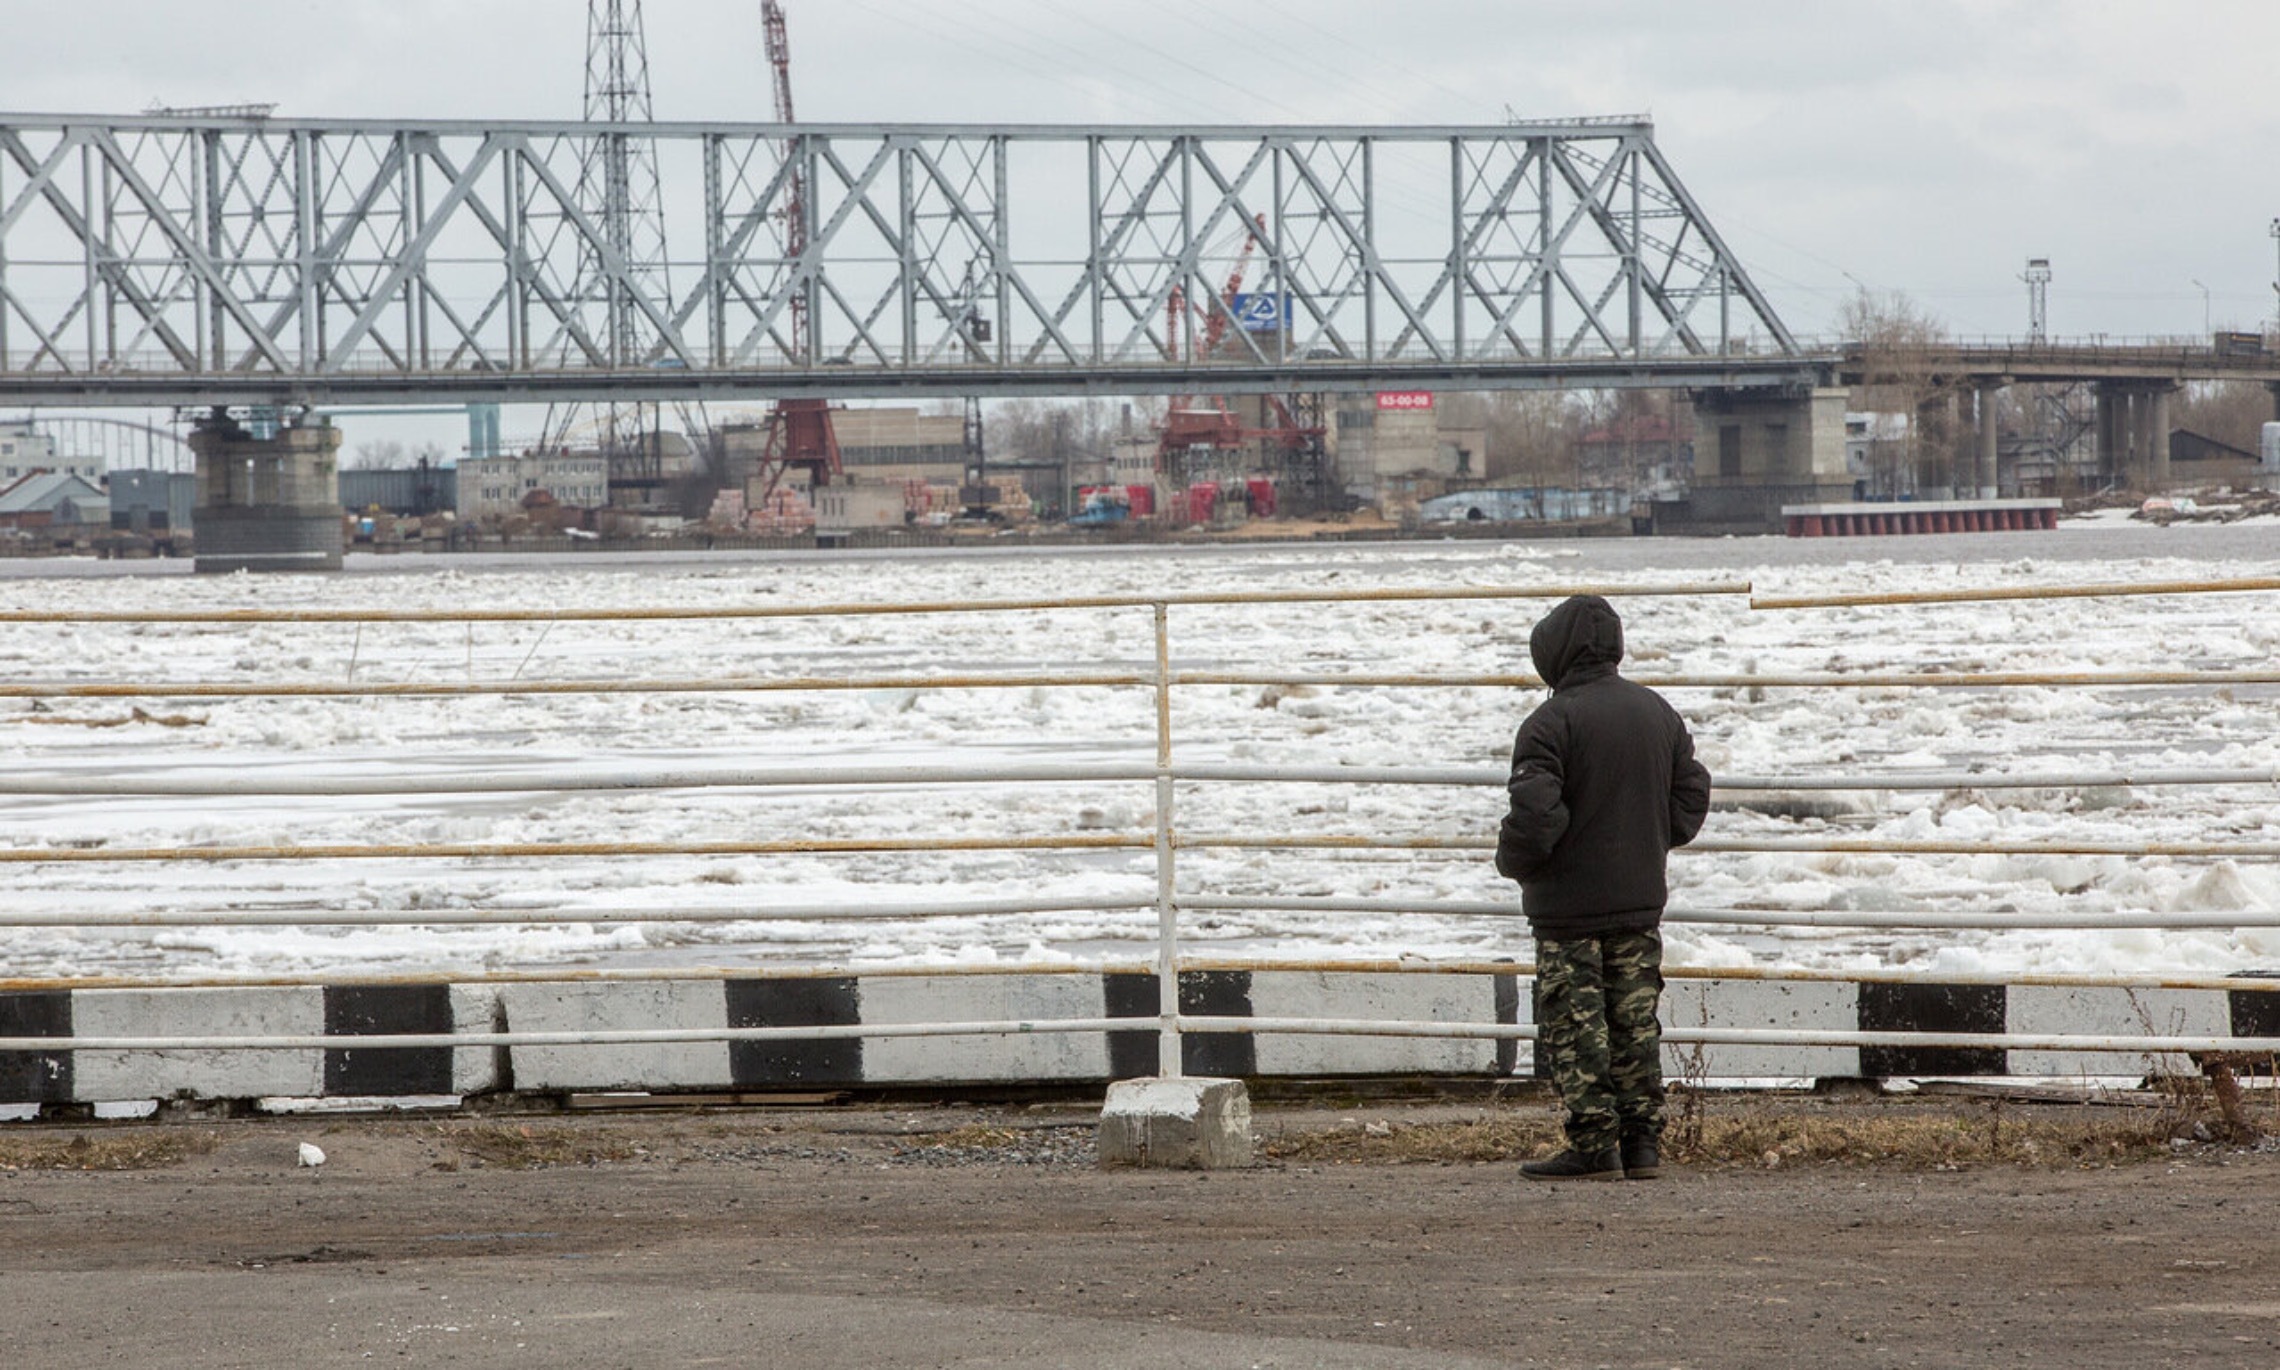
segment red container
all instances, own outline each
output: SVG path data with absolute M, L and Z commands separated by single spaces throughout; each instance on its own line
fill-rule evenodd
M 1186 492 L 1186 518 L 1190 523 L 1208 523 L 1213 516 L 1220 494 L 1220 487 L 1217 482 L 1202 481 L 1193 483 Z
M 1153 517 L 1155 510 L 1154 490 L 1151 485 L 1126 485 L 1127 503 L 1132 517 L 1137 518 Z
M 1260 477 L 1246 479 L 1246 493 L 1252 517 L 1266 519 L 1276 517 L 1276 488 L 1272 479 Z

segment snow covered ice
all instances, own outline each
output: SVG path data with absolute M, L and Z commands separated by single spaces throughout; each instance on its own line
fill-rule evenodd
M 1155 896 L 1153 853 L 1130 850 L 193 863 L 61 862 L 10 865 L 0 909 L 52 918 L 178 911 L 373 916 L 386 924 L 11 929 L 0 973 L 226 975 L 584 966 L 940 965 L 1145 960 L 1156 929 Z M 2280 530 L 2266 524 L 2156 529 L 2102 522 L 2031 534 L 1804 541 L 1422 542 L 840 555 L 356 559 L 337 577 L 194 577 L 150 564 L 16 562 L 0 571 L 0 606 L 20 610 L 796 606 L 1223 590 L 1748 582 L 1768 594 L 2231 578 L 2280 575 Z M 1042 687 L 340 698 L 0 700 L 0 737 L 16 777 L 301 774 L 539 777 L 659 768 L 1154 761 L 1156 708 L 1145 687 Z M 1894 839 L 2280 841 L 2280 785 L 1888 792 L 1875 779 L 1914 772 L 2224 769 L 2280 774 L 2280 687 L 1803 688 L 1671 688 L 1714 774 L 1857 778 L 1861 785 L 1795 808 L 1719 806 L 1705 836 L 1823 833 Z M 1150 611 L 1133 607 L 915 616 L 469 624 L 0 624 L 0 656 L 15 681 L 356 682 L 1147 672 L 1155 660 Z M 0 843 L 12 848 L 732 841 L 1150 832 L 1155 789 L 1138 781 L 944 787 L 894 786 L 201 799 L 4 795 Z M 2280 639 L 2280 592 L 1755 611 L 1741 595 L 1623 598 L 1632 674 L 2271 668 Z M 2280 907 L 2273 861 L 2102 856 L 1687 852 L 1672 859 L 1674 909 L 2007 912 L 2237 911 L 2251 925 Z M 1504 902 L 1512 915 L 1188 912 L 1187 950 L 1275 958 L 1526 957 L 1526 927 L 1483 851 L 1181 851 L 1182 893 Z M 1534 691 L 1490 687 L 1193 685 L 1174 693 L 1175 758 L 1183 762 L 1500 768 Z M 1976 972 L 2211 973 L 2280 968 L 2280 929 L 1927 931 L 1754 925 L 1670 927 L 1673 964 Z M 1311 674 L 1527 672 L 1526 633 L 1549 601 L 1449 601 L 1173 607 L 1174 667 Z M 1477 838 L 1492 834 L 1504 796 L 1487 787 L 1196 783 L 1178 789 L 1183 832 Z M 1079 912 L 863 919 L 866 907 L 1063 898 Z M 576 911 L 731 912 L 738 921 L 548 923 Z M 465 909 L 529 910 L 529 924 L 453 926 L 418 921 Z M 844 919 L 769 919 L 770 909 L 844 904 Z

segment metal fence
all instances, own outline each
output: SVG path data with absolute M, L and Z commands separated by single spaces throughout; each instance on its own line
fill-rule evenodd
M 1199 956 L 1183 938 L 1182 916 L 1215 911 L 1404 914 L 1517 919 L 1517 902 L 1244 894 L 1182 885 L 1181 854 L 1211 850 L 1487 853 L 1493 833 L 1190 831 L 1177 818 L 1182 788 L 1235 784 L 1501 788 L 1503 770 L 1470 766 L 1260 765 L 1182 762 L 1173 701 L 1183 688 L 1240 685 L 1391 689 L 1541 688 L 1532 674 L 1353 672 L 1175 668 L 1172 614 L 1265 604 L 1332 606 L 1410 601 L 1549 601 L 1570 595 L 1730 597 L 1756 613 L 2090 596 L 2249 594 L 2280 589 L 2280 579 L 2015 587 L 1871 594 L 1754 596 L 1748 583 L 1714 580 L 1627 584 L 1187 593 L 732 607 L 0 611 L 0 625 L 178 624 L 228 631 L 264 626 L 608 622 L 1001 614 L 1019 611 L 1144 610 L 1152 616 L 1154 661 L 1146 670 L 906 672 L 644 678 L 360 681 L 302 682 L 226 681 L 68 680 L 0 682 L 0 698 L 43 700 L 708 694 L 727 692 L 1082 688 L 1148 691 L 1154 706 L 1153 761 L 1068 764 L 594 768 L 570 775 L 501 779 L 460 774 L 244 774 L 208 778 L 0 773 L 0 796 L 19 801 L 72 796 L 162 797 L 464 795 L 1127 783 L 1153 786 L 1154 810 L 1144 829 L 955 837 L 892 832 L 734 841 L 434 841 L 358 844 L 0 845 L 0 867 L 346 861 L 405 863 L 692 855 L 762 858 L 865 853 L 1127 851 L 1153 858 L 1153 900 L 1050 897 L 780 904 L 731 910 L 649 907 L 539 911 L 529 908 L 15 911 L 0 913 L 0 928 L 156 929 L 220 925 L 328 927 L 828 921 L 893 923 L 926 916 L 1026 917 L 1074 911 L 1154 913 L 1155 953 L 1145 968 L 1101 963 L 974 968 L 974 974 L 1147 969 L 1158 981 L 1158 1069 L 1181 1074 L 1183 1033 L 1533 1039 L 1529 1023 L 1218 1016 L 1182 1010 L 1180 972 L 1211 969 L 1530 976 L 1532 966 L 1505 960 L 1264 959 Z M 69 1050 L 187 1051 L 280 1048 L 497 1047 L 1129 1031 L 1142 1018 L 1065 1018 L 788 1027 L 439 1033 L 0 1037 L 0 1053 Z M 2280 909 L 2037 913 L 1672 907 L 1675 924 L 1934 930 L 2280 928 Z M 1655 687 L 1997 690 L 2015 686 L 2221 688 L 2280 684 L 2280 669 L 1634 673 Z M 1720 834 L 1715 829 L 1678 855 L 1737 853 L 2068 855 L 2273 861 L 2280 842 L 2247 838 L 1987 840 Z M 2280 786 L 2275 768 L 2167 768 L 2136 770 L 1719 775 L 1722 796 L 1819 791 L 2084 790 L 2102 787 Z M 2280 1036 L 1792 1031 L 1670 1025 L 1671 1044 L 1949 1047 L 2123 1053 L 2280 1052 Z M 605 969 L 270 976 L 122 975 L 0 978 L 0 992 L 278 985 L 639 981 L 704 977 L 689 966 Z M 1994 984 L 2239 991 L 2233 977 L 2151 974 L 1977 976 Z M 1914 983 L 1905 970 L 1858 973 L 1734 966 L 1673 968 L 1672 979 Z M 943 974 L 934 966 L 863 974 Z

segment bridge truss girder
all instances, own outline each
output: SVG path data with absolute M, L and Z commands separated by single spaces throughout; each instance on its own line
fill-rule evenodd
M 1497 386 L 1676 383 L 1707 372 L 1797 384 L 1807 359 L 1636 119 L 1439 129 L 357 123 L 211 118 L 58 119 L 0 115 L 0 400 L 81 404 L 412 397 L 502 400 L 952 393 L 1363 388 L 1384 383 Z M 597 140 L 646 142 L 659 167 L 667 271 L 632 261 L 578 192 Z M 1281 327 L 1226 326 L 1216 355 L 1194 356 L 1237 244 L 1256 231 L 1250 302 Z M 805 218 L 805 250 L 787 254 L 784 214 L 796 202 Z M 795 349 L 793 302 L 810 323 Z

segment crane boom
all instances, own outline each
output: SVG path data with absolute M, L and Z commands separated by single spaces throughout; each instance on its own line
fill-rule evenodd
M 760 466 L 764 501 L 773 496 L 787 469 L 806 470 L 812 487 L 824 486 L 842 473 L 841 458 L 826 399 L 795 398 L 779 400 L 767 426 Z M 773 72 L 776 122 L 788 127 L 796 123 L 790 76 L 790 52 L 784 12 L 777 0 L 762 0 L 765 53 Z M 795 137 L 787 132 L 779 154 L 791 166 L 784 212 L 784 253 L 788 271 L 799 272 L 807 250 L 806 186 Z M 805 287 L 794 288 L 788 306 L 791 356 L 795 364 L 804 365 L 810 360 L 808 297 Z
M 790 53 L 785 15 L 778 0 L 762 0 L 766 55 L 773 72 L 775 117 L 778 123 L 788 126 L 796 123 L 790 75 Z M 795 163 L 788 182 L 784 216 L 785 257 L 796 268 L 807 247 L 804 171 Z M 795 291 L 789 303 L 791 343 L 795 358 L 805 360 L 808 322 L 805 291 Z M 795 162 L 795 141 L 787 134 L 779 153 L 787 162 Z

